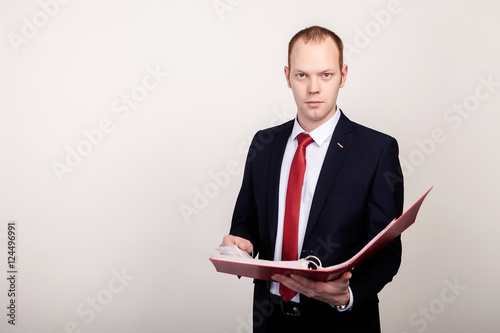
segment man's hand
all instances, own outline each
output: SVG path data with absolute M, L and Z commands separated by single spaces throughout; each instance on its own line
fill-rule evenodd
M 231 235 L 228 235 L 224 236 L 223 241 L 220 245 L 221 246 L 229 246 L 234 244 L 238 246 L 238 248 L 250 254 L 252 254 L 253 249 L 253 245 L 252 244 L 249 240 L 236 236 Z
M 278 274 L 272 276 L 272 279 L 277 282 L 281 283 L 287 287 L 310 298 L 313 298 L 332 305 L 344 305 L 348 304 L 350 299 L 349 294 L 349 280 L 352 276 L 350 271 L 344 273 L 338 278 L 335 280 L 324 282 L 319 282 L 297 274 L 292 274 L 289 276 Z

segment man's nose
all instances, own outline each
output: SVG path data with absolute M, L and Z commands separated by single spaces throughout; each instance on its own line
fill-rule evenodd
M 317 78 L 311 78 L 309 86 L 309 94 L 315 94 L 319 93 L 320 88 L 319 88 L 320 86 Z

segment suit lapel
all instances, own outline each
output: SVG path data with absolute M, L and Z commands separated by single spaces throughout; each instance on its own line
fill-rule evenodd
M 318 180 L 315 191 L 309 217 L 304 240 L 305 245 L 317 221 L 326 198 L 329 193 L 344 158 L 349 148 L 352 141 L 352 128 L 350 120 L 342 113 L 337 125 L 332 136 Z
M 273 254 L 274 256 L 274 252 L 277 230 L 278 211 L 279 189 L 279 185 L 282 160 L 289 136 L 290 136 L 293 128 L 294 120 L 284 124 L 283 130 L 275 133 L 276 137 L 272 145 L 269 167 L 269 180 L 268 178 L 269 186 L 269 226 L 270 236 Z

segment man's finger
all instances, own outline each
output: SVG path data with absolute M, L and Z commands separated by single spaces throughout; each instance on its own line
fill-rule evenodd
M 249 253 L 251 253 L 253 250 L 253 246 L 250 241 L 240 238 L 236 240 L 236 244 L 240 249 Z
M 290 277 L 294 280 L 303 285 L 306 287 L 312 287 L 313 285 L 316 281 L 310 279 L 304 276 L 297 274 L 291 274 Z
M 249 240 L 236 236 L 231 235 L 227 235 L 223 237 L 223 241 L 221 245 L 219 246 L 225 246 L 236 245 L 242 250 L 247 252 L 251 254 L 253 250 L 253 245 Z
M 339 279 L 346 280 L 350 280 L 351 276 L 352 278 L 352 273 L 349 271 L 347 271 L 343 273 L 339 278 Z
M 223 237 L 223 242 L 218 246 L 229 246 L 235 244 L 236 244 L 236 239 L 230 235 L 227 235 Z
M 293 277 L 284 275 L 278 274 L 272 276 L 273 280 L 282 284 L 288 288 L 294 291 L 299 293 L 306 294 L 309 288 L 294 278 Z

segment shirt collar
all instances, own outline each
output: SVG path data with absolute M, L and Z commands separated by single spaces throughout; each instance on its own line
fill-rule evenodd
M 332 135 L 335 128 L 340 118 L 341 111 L 336 105 L 336 111 L 333 117 L 326 122 L 309 133 L 308 133 L 302 128 L 298 122 L 297 117 L 295 117 L 294 125 L 291 134 L 292 140 L 295 140 L 298 134 L 302 133 L 306 133 L 310 135 L 318 146 L 320 146 Z

